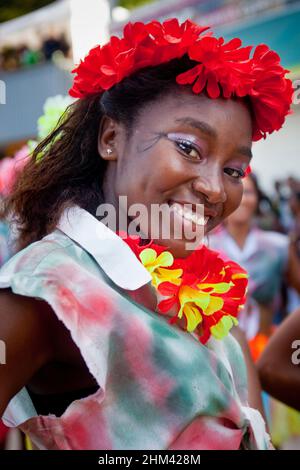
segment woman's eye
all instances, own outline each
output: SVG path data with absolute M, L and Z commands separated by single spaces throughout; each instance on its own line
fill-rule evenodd
M 228 168 L 226 168 L 224 169 L 225 173 L 226 173 L 236 179 L 240 179 L 244 177 L 245 173 L 242 169 Z
M 178 141 L 175 141 L 175 144 L 181 152 L 185 153 L 188 157 L 194 160 L 201 160 L 201 156 L 199 150 L 195 148 L 195 147 L 191 142 L 187 141 L 179 140 L 181 141 L 176 140 Z

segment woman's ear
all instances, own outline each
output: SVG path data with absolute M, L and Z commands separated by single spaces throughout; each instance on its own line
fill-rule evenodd
M 121 127 L 118 123 L 108 116 L 104 116 L 101 120 L 99 127 L 98 138 L 98 151 L 100 156 L 105 160 L 110 161 L 114 161 L 118 159 L 118 154 L 120 150 L 121 138 Z

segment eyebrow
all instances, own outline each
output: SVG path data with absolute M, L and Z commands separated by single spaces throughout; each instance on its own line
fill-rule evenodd
M 202 121 L 199 121 L 189 117 L 185 117 L 183 118 L 179 118 L 175 120 L 175 122 L 188 125 L 201 131 L 210 137 L 216 138 L 217 134 L 215 130 L 208 124 Z
M 205 122 L 196 120 L 192 118 L 188 117 L 183 117 L 185 118 L 179 118 L 174 121 L 178 123 L 184 124 L 199 130 L 206 135 L 211 138 L 215 138 L 217 137 L 217 133 L 214 128 Z M 247 157 L 251 160 L 253 156 L 252 152 L 250 147 L 245 146 L 241 146 L 237 148 L 237 152 Z

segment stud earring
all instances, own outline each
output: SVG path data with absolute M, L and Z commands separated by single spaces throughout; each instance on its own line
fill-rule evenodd
M 106 151 L 108 155 L 111 155 L 112 153 L 112 149 L 108 148 Z

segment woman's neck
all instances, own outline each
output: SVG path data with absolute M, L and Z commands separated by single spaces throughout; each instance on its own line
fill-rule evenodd
M 240 248 L 243 248 L 245 244 L 248 235 L 251 229 L 251 223 L 243 223 L 239 224 L 231 223 L 226 223 L 226 228 L 228 232 L 235 241 Z

